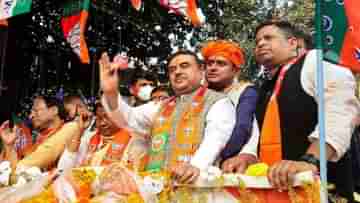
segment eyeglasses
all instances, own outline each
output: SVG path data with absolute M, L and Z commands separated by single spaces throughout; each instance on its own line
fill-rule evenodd
M 229 62 L 228 62 L 224 60 L 208 60 L 206 61 L 205 62 L 206 66 L 211 66 L 215 64 L 220 67 L 223 67 L 229 65 Z

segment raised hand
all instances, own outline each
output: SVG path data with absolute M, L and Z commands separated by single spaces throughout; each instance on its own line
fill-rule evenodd
M 80 130 L 83 131 L 90 125 L 91 121 L 91 116 L 92 116 L 90 112 L 86 111 L 79 110 L 78 111 L 79 107 L 75 107 L 77 108 L 77 114 L 79 114 L 78 122 L 79 124 Z
M 114 96 L 118 94 L 118 88 L 119 78 L 117 72 L 118 69 L 120 69 L 120 66 L 112 66 L 110 60 L 110 59 L 107 53 L 103 53 L 99 61 L 100 75 L 100 86 L 103 92 L 106 96 Z
M 16 133 L 18 129 L 16 124 L 12 130 L 9 126 L 9 121 L 5 121 L 0 127 L 0 135 L 1 139 L 5 145 L 5 146 L 12 147 L 15 143 L 16 137 L 17 137 Z
M 77 152 L 80 146 L 81 142 L 81 137 L 83 136 L 84 132 L 89 124 L 90 120 L 90 114 L 84 111 L 78 111 L 78 107 L 76 107 L 76 114 L 78 115 L 76 119 L 74 120 L 78 123 L 79 129 L 78 131 L 74 133 L 74 134 L 70 140 L 68 140 L 67 145 L 66 144 L 68 150 L 71 152 Z

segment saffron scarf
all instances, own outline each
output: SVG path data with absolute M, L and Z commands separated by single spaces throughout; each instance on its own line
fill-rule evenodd
M 290 68 L 295 63 L 307 53 L 305 52 L 281 67 L 279 76 L 277 79 L 275 87 L 269 102 L 268 102 L 265 114 L 264 119 L 263 125 L 261 129 L 260 146 L 260 150 L 259 154 L 261 162 L 265 162 L 269 165 L 271 165 L 278 161 L 282 160 L 282 144 L 281 137 L 282 139 L 281 130 L 281 126 L 279 110 L 278 98 L 284 78 L 287 72 Z

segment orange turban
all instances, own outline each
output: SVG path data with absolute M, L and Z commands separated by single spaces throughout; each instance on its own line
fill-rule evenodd
M 206 44 L 201 50 L 202 54 L 206 61 L 209 57 L 214 56 L 222 56 L 226 58 L 230 61 L 238 68 L 240 68 L 240 65 L 244 64 L 244 55 L 242 49 L 235 43 L 228 41 L 222 40 L 219 40 L 215 41 L 211 41 Z

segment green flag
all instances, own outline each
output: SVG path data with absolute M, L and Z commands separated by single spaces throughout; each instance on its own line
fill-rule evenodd
M 26 13 L 30 11 L 31 9 L 32 0 L 0 0 L 0 20 L 6 19 L 17 15 Z
M 321 7 L 322 16 L 323 20 L 323 35 L 324 58 L 329 61 L 349 67 L 352 71 L 360 73 L 360 4 L 360 0 L 322 0 Z

